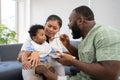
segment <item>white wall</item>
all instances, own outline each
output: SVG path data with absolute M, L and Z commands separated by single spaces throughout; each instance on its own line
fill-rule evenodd
M 116 28 L 120 29 L 120 15 L 119 17 L 120 13 L 120 9 L 119 4 L 120 4 L 120 0 L 113 0 L 115 1 L 111 0 L 91 0 L 90 5 L 93 10 L 95 14 L 96 21 L 102 24 L 108 25 Z
M 17 32 L 18 34 L 17 33 L 18 37 L 18 41 L 21 43 L 22 42 L 23 43 L 28 37 L 28 30 L 30 26 L 30 0 L 17 0 L 17 13 L 18 11 L 17 18 L 17 28 L 18 26 L 17 30 L 18 28 Z
M 63 25 L 61 29 L 61 33 L 65 33 L 69 35 L 72 40 L 71 32 L 68 28 L 68 19 L 70 14 L 73 9 L 81 5 L 85 5 L 90 6 L 93 11 L 94 12 L 96 21 L 103 24 L 112 26 L 117 28 L 120 29 L 120 23 L 119 25 L 120 18 L 119 13 L 120 15 L 120 8 L 119 6 L 120 0 L 89 0 L 20 0 L 19 3 L 19 18 L 18 22 L 19 32 L 19 38 L 20 42 L 24 42 L 28 35 L 28 32 L 27 32 L 30 26 L 30 25 L 37 24 L 42 24 L 44 25 L 46 20 L 49 15 L 54 14 L 55 14 L 61 17 L 63 21 Z
M 63 24 L 60 32 L 63 33 L 69 34 L 69 35 L 71 38 L 72 39 L 71 35 L 71 31 L 69 30 L 67 24 L 68 26 L 68 19 L 70 14 L 73 9 L 81 5 L 89 5 L 89 0 L 31 0 L 31 14 L 30 12 L 31 16 L 31 25 L 36 24 L 42 24 L 44 25 L 46 20 L 49 15 L 54 14 L 55 14 L 61 17 L 63 21 Z

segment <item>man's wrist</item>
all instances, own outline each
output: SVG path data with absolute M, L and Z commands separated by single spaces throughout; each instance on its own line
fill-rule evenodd
M 79 60 L 76 59 L 74 59 L 69 62 L 74 66 L 74 64 Z

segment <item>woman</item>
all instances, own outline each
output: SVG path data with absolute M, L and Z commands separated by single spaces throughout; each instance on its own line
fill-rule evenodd
M 62 21 L 61 18 L 56 15 L 50 15 L 47 19 L 45 25 L 44 29 L 45 27 L 45 33 L 47 37 L 47 42 L 51 45 L 54 50 L 58 52 L 59 51 L 60 53 L 65 52 L 67 52 L 67 49 L 64 47 L 59 38 L 60 34 L 59 36 L 59 31 L 62 25 Z M 65 74 L 64 67 L 59 63 L 53 59 L 49 58 L 49 61 L 52 63 L 50 63 L 55 69 L 57 75 L 64 76 Z M 29 58 L 29 59 L 33 66 L 37 66 L 38 62 L 39 64 L 39 59 L 38 54 L 34 53 L 32 53 L 30 57 Z M 21 54 L 26 53 L 26 48 L 30 42 L 32 40 L 27 40 L 23 45 L 20 53 L 18 57 L 19 60 L 21 60 Z M 33 78 L 34 77 L 36 76 L 32 76 L 29 72 L 27 73 L 23 73 L 23 76 L 24 80 L 27 80 L 32 79 L 32 77 L 34 80 L 36 80 L 34 79 L 39 80 L 39 78 Z M 63 68 L 62 70 L 57 68 L 57 67 L 54 66 L 59 66 L 59 68 Z M 29 78 L 25 78 L 28 77 L 29 74 Z M 36 72 L 37 74 L 37 69 Z

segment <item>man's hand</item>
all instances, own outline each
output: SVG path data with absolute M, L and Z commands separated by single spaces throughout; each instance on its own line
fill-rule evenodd
M 29 62 L 33 65 L 31 66 L 37 66 L 40 61 L 40 58 L 38 52 L 34 51 L 36 52 L 32 52 L 30 56 L 31 57 L 28 57 Z
M 60 37 L 60 39 L 63 45 L 65 46 L 70 45 L 70 41 L 68 36 L 66 34 L 62 34 Z
M 57 61 L 64 65 L 65 65 L 69 66 L 73 64 L 71 62 L 76 58 L 74 56 L 67 54 L 62 53 L 64 54 L 59 54 L 57 55 L 61 57 L 55 60 L 57 60 Z
M 28 61 L 23 61 L 22 64 L 22 68 L 26 70 L 32 68 L 32 66 L 30 62 Z
M 78 59 L 78 49 L 72 45 L 71 46 L 69 38 L 66 34 L 62 34 L 60 37 L 60 39 L 62 43 L 67 49 L 70 53 L 70 54 L 74 56 Z

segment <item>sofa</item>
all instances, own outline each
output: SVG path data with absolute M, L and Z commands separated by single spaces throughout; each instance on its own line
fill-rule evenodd
M 22 44 L 9 44 L 5 45 L 0 45 L 0 80 L 23 80 L 22 75 L 22 69 L 21 71 L 22 67 L 21 63 L 17 61 L 17 56 L 21 48 Z
M 22 64 L 18 61 L 17 60 L 17 56 L 22 46 L 22 42 L 20 45 L 20 43 L 18 44 L 14 44 L 0 45 L 0 80 L 23 80 L 22 75 Z M 75 73 L 76 71 L 76 69 L 72 68 L 71 70 L 71 67 L 65 67 L 65 70 L 67 75 L 71 75 L 71 72 L 69 71 L 73 70 L 71 71 Z M 75 46 L 77 49 L 78 41 L 71 41 L 71 44 Z

